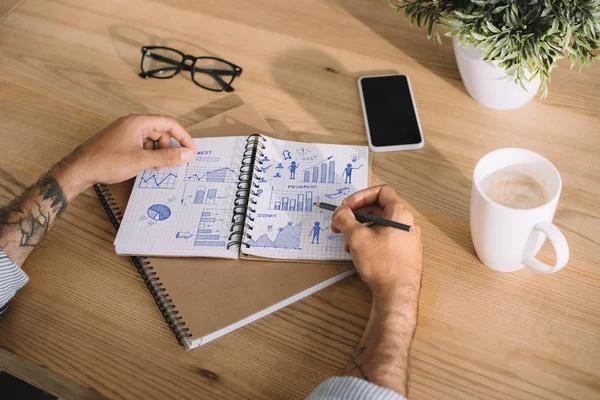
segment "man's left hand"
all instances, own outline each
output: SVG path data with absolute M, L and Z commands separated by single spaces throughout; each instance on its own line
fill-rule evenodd
M 52 173 L 59 183 L 68 199 L 72 199 L 81 192 L 96 183 L 105 183 L 109 184 L 123 181 L 135 176 L 145 169 L 177 165 L 193 160 L 197 152 L 197 148 L 188 132 L 175 120 L 169 117 L 146 115 L 130 115 L 118 119 L 91 138 L 58 165 Z M 177 140 L 183 147 L 172 147 L 171 137 Z

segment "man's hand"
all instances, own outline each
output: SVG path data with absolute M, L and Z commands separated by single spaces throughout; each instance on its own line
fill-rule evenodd
M 62 188 L 68 200 L 72 199 L 78 194 L 95 183 L 113 183 L 120 182 L 135 176 L 145 169 L 176 165 L 193 160 L 197 151 L 196 147 L 189 133 L 176 121 L 172 118 L 168 117 L 145 115 L 130 115 L 118 119 L 91 138 L 58 165 L 52 173 Z M 171 137 L 176 139 L 183 147 L 173 147 L 171 143 Z
M 357 192 L 345 199 L 333 215 L 331 228 L 335 233 L 343 232 L 347 244 L 346 248 L 351 255 L 357 271 L 373 292 L 389 292 L 405 287 L 414 287 L 420 285 L 422 258 L 422 247 L 419 228 L 415 226 L 412 214 L 406 208 L 395 190 L 389 186 L 377 186 Z M 370 228 L 358 222 L 350 210 L 358 210 L 415 227 L 413 232 L 408 233 L 391 227 L 375 226 Z
M 417 320 L 417 308 L 422 266 L 422 247 L 419 228 L 415 226 L 412 214 L 407 210 L 395 190 L 389 186 L 378 186 L 355 193 L 344 200 L 341 207 L 336 210 L 332 218 L 332 231 L 345 233 L 346 249 L 351 255 L 357 271 L 373 292 L 373 302 L 370 316 L 359 346 L 345 372 L 346 375 L 357 376 L 405 395 L 407 391 L 408 366 L 409 350 Z M 412 226 L 414 230 L 410 233 L 393 228 L 380 226 L 368 227 L 357 221 L 350 209 L 358 210 Z
M 21 265 L 64 210 L 69 202 L 81 192 L 96 183 L 115 183 L 131 178 L 145 169 L 177 165 L 191 160 L 196 156 L 197 150 L 188 132 L 184 129 L 172 118 L 156 116 L 131 115 L 117 120 L 86 142 L 69 156 L 60 162 L 48 173 L 7 206 L 0 210 L 0 247 L 16 264 Z M 170 140 L 172 136 L 184 147 L 178 148 L 173 147 Z

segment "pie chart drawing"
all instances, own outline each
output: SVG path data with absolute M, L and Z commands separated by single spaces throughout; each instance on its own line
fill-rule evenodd
M 148 208 L 147 213 L 150 218 L 154 220 L 159 221 L 165 220 L 169 218 L 171 214 L 171 209 L 165 205 L 161 204 L 154 204 Z

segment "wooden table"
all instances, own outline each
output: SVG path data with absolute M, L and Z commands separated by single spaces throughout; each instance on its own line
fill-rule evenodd
M 177 117 L 185 125 L 245 102 L 252 103 L 276 130 L 298 140 L 366 143 L 356 83 L 358 76 L 379 72 L 401 72 L 411 77 L 426 140 L 423 150 L 374 155 L 374 183 L 388 182 L 400 190 L 422 227 L 425 250 L 419 321 L 411 355 L 411 399 L 468 398 L 503 399 L 588 399 L 600 397 L 600 67 L 600 61 L 578 74 L 563 63 L 554 73 L 548 100 L 535 100 L 519 110 L 501 112 L 481 107 L 466 94 L 458 73 L 450 40 L 437 47 L 425 39 L 425 31 L 410 27 L 381 0 L 221 1 L 217 0 L 27 1 L 11 10 L 0 23 L 1 204 L 6 204 L 54 163 L 113 119 L 131 112 L 160 113 Z M 32 280 L 16 297 L 11 311 L 0 324 L 0 368 L 65 398 L 104 397 L 117 398 L 303 398 L 324 378 L 338 374 L 348 362 L 369 316 L 370 293 L 355 276 L 193 351 L 185 352 L 174 340 L 131 262 L 114 254 L 114 232 L 91 189 L 76 199 L 23 267 Z M 471 174 L 476 161 L 490 150 L 510 146 L 527 148 L 545 155 L 559 168 L 565 184 L 555 220 L 570 244 L 570 264 L 560 272 L 545 277 L 526 270 L 504 275 L 486 268 L 476 258 L 470 239 L 468 217 Z M 194 55 L 217 55 L 244 67 L 244 75 L 235 82 L 235 95 L 203 91 L 183 76 L 167 81 L 141 79 L 137 76 L 141 45 L 168 45 Z M 551 249 L 543 248 L 542 259 L 552 258 Z

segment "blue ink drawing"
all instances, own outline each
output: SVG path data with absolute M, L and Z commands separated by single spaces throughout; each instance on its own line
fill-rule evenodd
M 290 171 L 290 179 L 295 179 L 295 175 L 296 169 L 300 166 L 294 161 L 292 161 L 290 166 L 288 168 Z
M 329 229 L 329 227 L 325 228 L 320 227 L 320 222 L 316 221 L 318 222 L 315 222 L 313 227 L 310 232 L 308 236 L 310 237 L 312 234 L 312 239 L 311 244 L 315 244 L 315 240 L 316 240 L 316 244 L 319 244 L 319 238 L 321 231 L 325 231 Z
M 291 154 L 289 150 L 285 150 L 282 152 L 283 158 L 284 156 L 284 161 L 287 160 L 292 159 Z
M 294 193 L 293 191 L 285 190 L 277 190 L 271 187 L 271 190 L 269 204 L 269 209 L 276 211 L 287 211 L 310 212 L 313 210 L 313 202 L 319 202 L 321 197 L 317 196 L 313 197 L 313 191 L 298 192 Z
M 203 186 L 197 188 L 196 193 L 194 197 L 193 204 L 215 204 L 215 200 L 217 195 L 217 189 L 208 189 Z
M 271 161 L 268 156 L 264 155 L 266 156 L 264 156 L 262 161 L 264 162 Z
M 324 196 L 331 199 L 335 199 L 341 197 L 345 197 L 348 195 L 350 188 L 351 187 L 346 187 L 338 189 L 336 193 L 327 194 L 324 194 Z
M 147 213 L 150 218 L 156 221 L 161 221 L 165 220 L 169 218 L 171 214 L 171 209 L 165 205 L 163 204 L 154 204 L 148 208 Z
M 263 177 L 261 176 L 259 180 L 260 183 L 265 183 L 268 181 Z
M 346 177 L 345 178 L 345 182 L 343 183 L 350 184 L 352 183 L 351 179 L 353 170 L 355 170 L 359 169 L 363 166 L 362 164 L 358 167 L 353 167 L 352 164 L 348 163 L 342 174 L 342 178 Z
M 192 167 L 188 164 L 187 166 L 184 180 L 198 182 L 202 181 L 207 182 L 230 183 L 237 183 L 237 176 L 234 170 L 226 167 L 213 170 L 209 170 L 206 168 Z
M 271 167 L 274 165 L 272 164 L 269 165 L 261 168 L 261 171 L 264 173 Z
M 259 196 L 260 198 L 260 195 L 264 192 L 263 189 L 258 189 L 256 193 L 258 198 Z
M 273 174 L 273 178 L 281 178 L 281 175 L 278 171 L 274 176 Z
M 294 226 L 293 222 L 289 221 L 286 226 L 279 228 L 275 240 L 271 240 L 267 234 L 262 235 L 256 240 L 250 240 L 246 243 L 252 247 L 273 248 L 300 249 L 300 240 L 302 229 L 302 222 L 301 222 Z
M 184 232 L 180 231 L 176 233 L 176 238 L 181 239 L 188 239 L 192 237 L 193 235 L 191 232 L 187 231 Z
M 144 170 L 138 185 L 139 188 L 167 189 L 174 189 L 176 181 L 177 175 L 177 168 L 171 168 L 159 171 L 154 169 Z
M 335 183 L 335 160 L 332 161 L 333 155 L 328 157 L 320 162 L 310 167 L 303 170 L 303 182 L 322 183 Z
M 296 152 L 298 155 L 299 156 L 304 156 L 312 152 L 303 146 L 296 150 Z
M 282 163 L 278 163 L 278 166 L 277 164 L 276 169 L 282 169 L 284 168 Z
M 358 153 L 352 153 L 351 156 L 350 156 L 353 163 L 356 162 L 361 159 L 361 157 L 360 153 L 356 152 Z
M 226 243 L 225 238 L 220 233 L 219 227 L 223 224 L 225 220 L 223 216 L 226 212 L 219 210 L 202 210 L 194 243 L 194 247 L 225 247 Z M 229 215 L 232 212 L 228 211 Z

